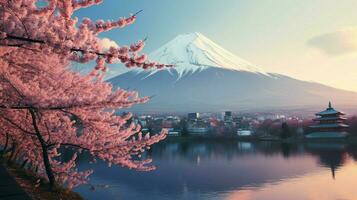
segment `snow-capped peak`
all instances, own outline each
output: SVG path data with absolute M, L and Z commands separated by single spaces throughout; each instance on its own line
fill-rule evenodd
M 160 63 L 171 64 L 175 64 L 174 70 L 177 71 L 180 77 L 186 74 L 192 73 L 212 67 L 221 68 L 238 71 L 246 71 L 256 73 L 267 74 L 257 67 L 231 53 L 209 39 L 202 34 L 197 32 L 193 33 L 179 35 L 175 38 L 158 49 L 149 55 L 150 59 L 154 60 Z M 153 70 L 151 74 L 155 73 L 158 70 Z M 166 71 L 171 69 L 162 69 Z

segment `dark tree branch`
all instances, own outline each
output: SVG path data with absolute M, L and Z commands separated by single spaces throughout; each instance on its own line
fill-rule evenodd
M 23 37 L 19 36 L 12 35 L 8 35 L 7 34 L 6 39 L 11 40 L 21 41 L 31 43 L 43 44 L 47 44 L 45 41 L 41 40 Z M 73 48 L 69 48 L 69 51 L 74 52 L 79 52 L 83 54 L 86 53 L 94 54 L 98 56 L 110 57 L 114 57 L 114 55 L 109 53 L 97 52 L 98 51 L 88 50 L 84 50 L 80 48 L 76 48 L 72 47 Z M 128 60 L 136 65 L 144 64 L 146 63 L 139 63 L 134 60 L 136 59 L 131 58 Z M 5 45 L 2 46 L 9 46 L 20 47 L 25 44 L 7 44 Z M 127 58 L 124 56 L 118 55 L 117 59 L 121 60 Z M 51 45 L 53 49 L 54 48 L 58 48 L 57 45 Z M 171 67 L 174 65 L 163 65 L 167 67 Z
M 32 124 L 35 130 L 36 134 L 37 137 L 41 145 L 42 151 L 43 161 L 48 179 L 49 179 L 51 189 L 53 189 L 53 188 L 55 184 L 55 178 L 50 162 L 48 153 L 48 149 L 47 145 L 42 136 L 39 128 L 37 124 L 37 118 L 35 110 L 31 109 L 29 109 L 29 111 L 31 115 L 32 120 Z
M 136 102 L 134 101 L 119 101 L 117 102 L 105 101 L 103 102 L 99 102 L 94 104 L 86 103 L 80 104 L 76 104 L 65 106 L 58 106 L 41 108 L 41 107 L 36 108 L 36 109 L 41 110 L 45 110 L 43 111 L 50 110 L 60 110 L 62 111 L 67 109 L 82 108 L 91 108 L 96 109 L 100 108 L 104 108 L 108 107 L 105 105 L 116 104 L 123 104 L 123 107 L 129 106 L 131 104 Z M 15 109 L 19 110 L 26 109 L 32 109 L 36 107 L 33 106 L 25 106 L 27 105 L 21 106 L 10 106 L 0 105 L 0 109 Z
M 15 123 L 10 119 L 4 116 L 0 115 L 0 117 L 7 121 L 8 122 L 12 125 L 16 127 L 18 129 L 25 133 L 32 135 L 36 135 L 35 133 L 28 131 L 23 128 L 19 125 Z

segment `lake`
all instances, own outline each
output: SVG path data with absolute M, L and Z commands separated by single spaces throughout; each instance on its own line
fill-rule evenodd
M 90 180 L 93 185 L 109 185 L 109 188 L 97 187 L 95 191 L 91 191 L 88 186 L 82 186 L 74 189 L 86 199 L 100 200 L 115 199 L 144 200 L 199 199 L 205 199 L 214 200 L 218 199 L 231 200 L 235 199 L 244 200 L 256 199 L 269 200 L 295 200 L 308 199 L 313 200 L 330 199 L 337 200 L 357 199 L 357 190 L 355 186 L 357 178 L 357 146 L 344 144 L 322 143 L 288 144 L 276 142 L 249 142 L 227 141 L 200 141 L 184 142 L 166 142 L 155 145 L 146 155 L 154 159 L 153 164 L 158 168 L 154 171 L 146 172 L 139 172 L 117 167 L 108 168 L 104 163 L 89 164 L 85 162 L 78 164 L 80 168 L 92 167 L 95 171 Z

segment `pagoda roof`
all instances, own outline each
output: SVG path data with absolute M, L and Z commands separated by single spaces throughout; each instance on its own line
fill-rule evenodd
M 344 115 L 344 113 L 339 111 L 337 111 L 331 106 L 331 102 L 329 102 L 328 108 L 325 108 L 327 109 L 318 113 L 315 114 L 319 116 L 330 115 L 335 115 L 339 114 L 340 115 Z
M 335 117 L 319 117 L 312 120 L 315 121 L 323 121 L 338 120 L 345 120 L 348 118 L 337 116 L 333 116 Z
M 321 124 L 311 125 L 310 128 L 348 128 L 349 126 L 345 124 L 341 123 L 336 123 L 332 124 Z

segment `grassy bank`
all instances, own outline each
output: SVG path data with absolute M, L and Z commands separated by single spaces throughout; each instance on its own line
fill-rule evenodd
M 35 174 L 29 170 L 24 169 L 19 167 L 17 163 L 7 163 L 5 158 L 0 158 L 0 164 L 6 167 L 9 173 L 30 197 L 35 200 L 84 200 L 81 196 L 75 192 L 69 191 L 57 185 L 56 188 L 51 191 L 49 189 L 49 184 L 44 179 L 40 178 Z

